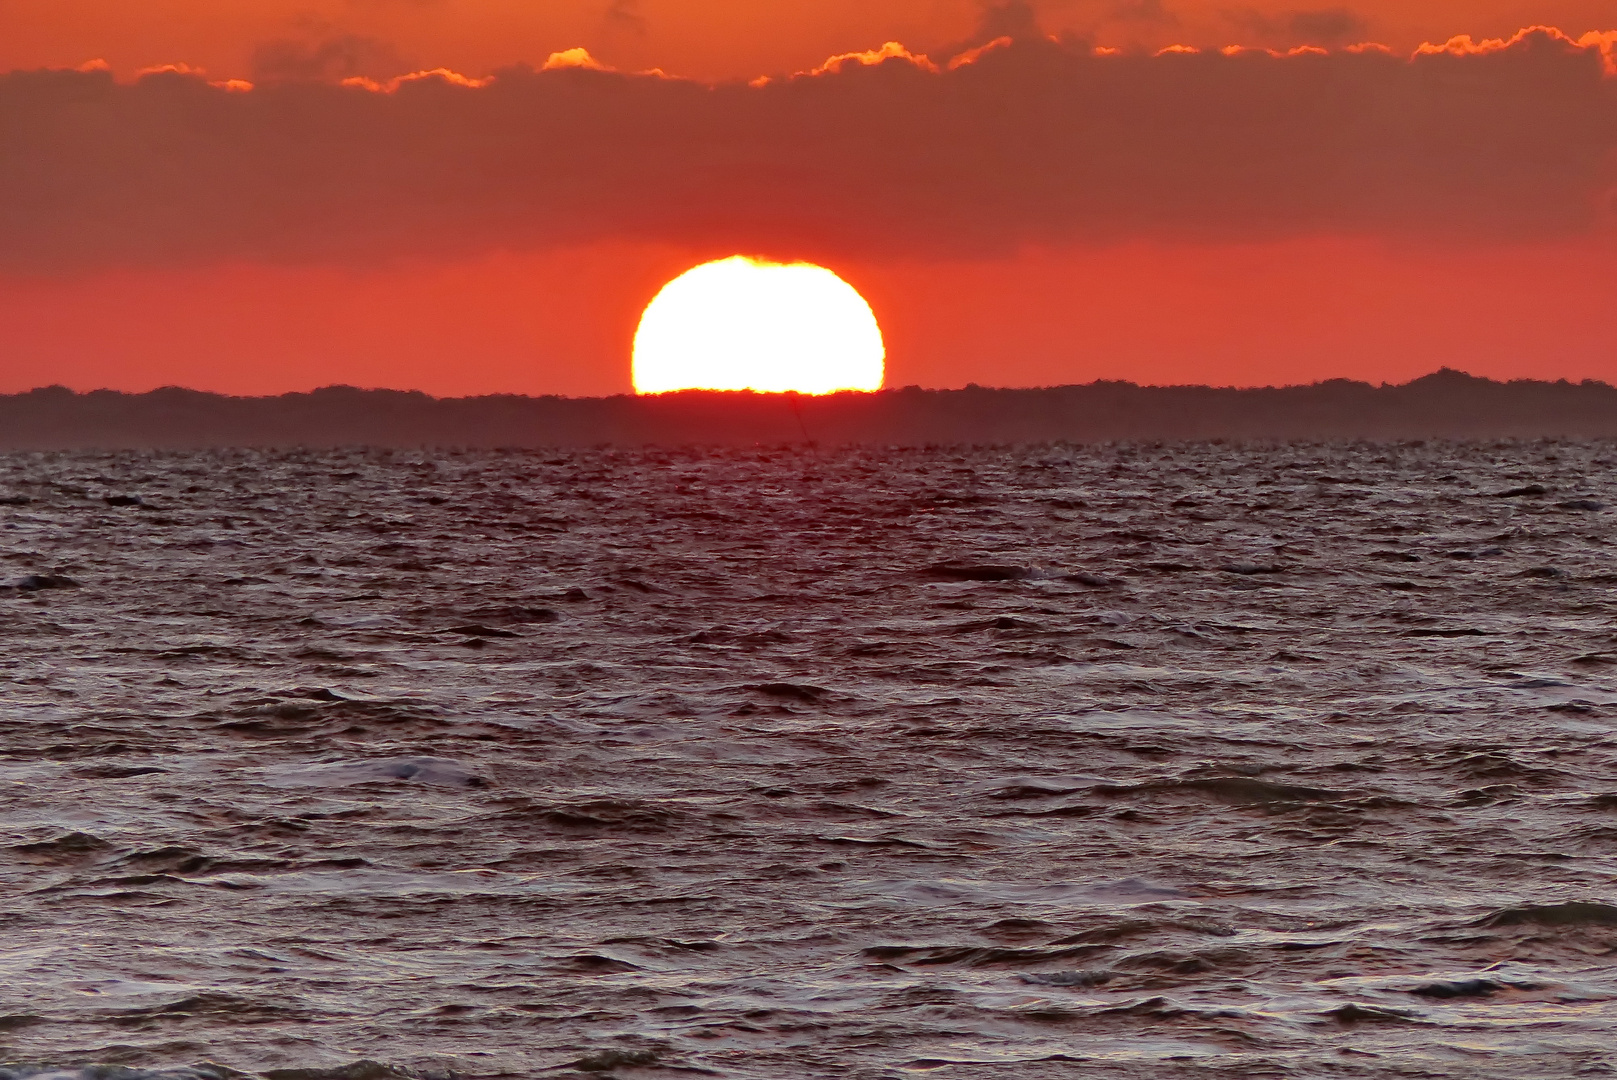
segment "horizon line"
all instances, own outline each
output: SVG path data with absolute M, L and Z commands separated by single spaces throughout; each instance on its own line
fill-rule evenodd
M 523 398 L 532 400 L 607 401 L 620 399 L 673 400 L 697 396 L 743 399 L 761 398 L 830 399 L 870 398 L 899 393 L 1030 393 L 1112 386 L 1148 390 L 1193 390 L 1241 393 L 1308 389 L 1330 386 L 1355 386 L 1377 391 L 1402 389 L 1433 379 L 1458 377 L 1466 381 L 1501 386 L 1523 384 L 1550 386 L 1560 385 L 1613 389 L 1613 384 L 1595 378 L 1491 378 L 1445 365 L 1401 383 L 1382 381 L 1377 383 L 1346 377 L 1321 378 L 1308 382 L 1245 385 L 1200 383 L 1139 383 L 1126 379 L 1095 379 L 1090 381 L 1023 386 L 991 386 L 973 382 L 954 387 L 928 387 L 917 384 L 881 387 L 875 390 L 842 389 L 826 393 L 690 388 L 647 394 L 630 391 L 595 395 L 574 395 L 512 391 L 492 391 L 478 394 L 438 395 L 419 389 L 334 383 L 303 390 L 288 390 L 275 393 L 239 394 L 168 383 L 140 391 L 103 387 L 81 391 L 57 383 L 0 394 L 0 398 L 18 398 L 36 395 L 87 397 L 97 395 L 136 397 L 175 393 L 232 400 L 264 401 L 337 392 L 402 395 L 436 401 L 472 401 L 493 398 Z

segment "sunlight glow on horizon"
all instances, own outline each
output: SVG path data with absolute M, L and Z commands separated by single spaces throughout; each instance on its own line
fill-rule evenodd
M 645 309 L 634 339 L 632 384 L 639 395 L 690 389 L 826 394 L 843 390 L 870 391 L 881 389 L 886 351 L 874 313 L 861 295 L 832 271 L 809 263 L 781 264 L 740 256 L 699 265 L 667 283 Z

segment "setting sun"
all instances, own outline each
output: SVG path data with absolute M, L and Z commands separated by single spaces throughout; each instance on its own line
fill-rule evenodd
M 828 269 L 808 263 L 781 264 L 737 256 L 695 267 L 666 284 L 644 311 L 634 340 L 633 383 L 637 393 L 653 394 L 685 389 L 736 390 L 821 394 L 844 390 L 876 391 L 883 383 L 885 351 L 880 330 L 870 306 L 856 290 Z

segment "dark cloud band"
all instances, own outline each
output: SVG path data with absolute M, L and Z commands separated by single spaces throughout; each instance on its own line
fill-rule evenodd
M 1455 46 L 1406 58 L 1371 50 L 1107 55 L 1043 39 L 989 48 L 972 62 L 941 69 L 900 56 L 757 85 L 714 85 L 580 68 L 504 70 L 480 86 L 440 75 L 406 80 L 387 91 L 306 81 L 228 89 L 183 72 L 157 73 L 123 85 L 103 71 L 20 72 L 0 77 L 0 268 L 64 273 L 93 267 L 241 259 L 341 262 L 625 239 L 824 257 L 840 254 L 965 255 L 1039 244 L 1143 238 L 1233 240 L 1334 232 L 1454 241 L 1564 236 L 1585 231 L 1609 214 L 1617 131 L 1617 85 L 1598 41 L 1576 42 L 1542 29 L 1492 47 Z

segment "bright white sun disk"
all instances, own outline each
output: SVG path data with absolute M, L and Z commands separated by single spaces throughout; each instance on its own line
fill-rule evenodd
M 877 390 L 883 380 L 885 351 L 879 327 L 870 306 L 856 290 L 827 268 L 805 263 L 779 264 L 738 256 L 697 266 L 666 284 L 644 311 L 634 340 L 633 381 L 637 393 L 652 394 L 685 389 L 740 390 L 821 394 L 844 390 Z

